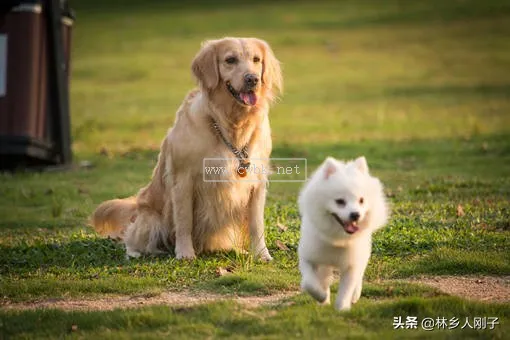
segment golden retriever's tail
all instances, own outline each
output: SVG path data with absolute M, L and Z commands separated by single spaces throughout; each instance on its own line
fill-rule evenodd
M 109 200 L 102 203 L 95 210 L 90 222 L 91 224 L 99 234 L 113 238 L 118 238 L 122 239 L 127 226 L 135 220 L 137 207 L 136 197 L 129 197 L 131 198 Z

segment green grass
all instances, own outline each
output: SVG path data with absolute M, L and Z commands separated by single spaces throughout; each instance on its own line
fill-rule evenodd
M 296 251 L 299 238 L 299 218 L 296 203 L 300 183 L 271 183 L 265 213 L 268 245 L 275 259 L 271 264 L 252 263 L 249 258 L 230 253 L 205 255 L 192 262 L 180 262 L 169 256 L 125 260 L 123 246 L 99 237 L 87 225 L 88 216 L 101 200 L 132 195 L 149 181 L 161 139 L 172 123 L 183 96 L 194 86 L 189 64 L 204 39 L 225 36 L 256 36 L 268 40 L 283 65 L 286 93 L 271 112 L 274 148 L 272 157 L 303 157 L 308 159 L 309 173 L 327 156 L 350 159 L 365 154 L 373 173 L 382 179 L 393 208 L 389 225 L 375 235 L 373 255 L 366 274 L 368 284 L 361 301 L 350 313 L 338 315 L 330 308 L 317 307 L 309 297 L 300 295 L 278 306 L 248 310 L 230 301 L 189 308 L 152 307 L 124 312 L 0 311 L 0 337 L 148 337 L 197 338 L 210 337 L 254 338 L 427 337 L 433 334 L 417 330 L 397 331 L 392 328 L 393 316 L 499 316 L 502 322 L 494 331 L 434 331 L 434 338 L 503 338 L 509 323 L 508 306 L 470 302 L 415 285 L 402 284 L 389 290 L 384 280 L 403 279 L 419 275 L 460 275 L 475 274 L 510 275 L 510 4 L 504 1 L 368 1 L 260 2 L 245 5 L 231 1 L 218 1 L 214 6 L 163 1 L 72 1 L 77 13 L 73 41 L 71 95 L 72 129 L 75 163 L 90 161 L 93 167 L 60 172 L 0 174 L 0 290 L 3 303 L 41 300 L 49 298 L 90 298 L 113 294 L 155 294 L 165 291 L 198 290 L 224 294 L 263 295 L 299 289 Z M 218 267 L 229 268 L 233 274 L 217 277 Z M 276 240 L 284 242 L 290 250 L 279 250 Z M 457 205 L 461 204 L 465 214 L 457 217 Z M 78 332 L 70 332 L 71 324 L 78 324 Z M 278 223 L 289 227 L 284 233 L 278 228 Z
M 119 310 L 108 312 L 66 312 L 55 310 L 15 312 L 4 315 L 3 322 L 0 328 L 6 335 L 16 334 L 21 338 L 29 338 L 36 333 L 40 338 L 54 338 L 59 337 L 120 339 L 131 338 L 135 333 L 138 338 L 158 339 L 170 337 L 174 339 L 205 338 L 233 338 L 279 339 L 283 337 L 298 338 L 367 338 L 371 339 L 418 338 L 461 339 L 472 338 L 503 339 L 505 332 L 509 330 L 508 324 L 502 324 L 503 316 L 507 321 L 510 315 L 507 306 L 467 302 L 457 298 L 440 296 L 432 297 L 426 291 L 419 294 L 415 290 L 412 297 L 403 294 L 395 294 L 390 298 L 381 296 L 376 303 L 364 299 L 360 300 L 358 307 L 350 312 L 339 314 L 331 308 L 324 308 L 301 296 L 291 299 L 271 308 L 263 307 L 252 309 L 230 302 L 215 303 L 191 308 L 158 306 L 125 311 Z M 420 329 L 393 329 L 393 319 L 400 316 L 416 316 L 420 322 L 425 318 L 437 316 L 449 320 L 453 318 L 459 319 L 459 326 L 455 329 L 427 331 Z M 491 330 L 461 329 L 467 318 L 472 326 L 473 316 L 498 315 L 500 324 Z M 76 330 L 72 330 L 73 324 Z

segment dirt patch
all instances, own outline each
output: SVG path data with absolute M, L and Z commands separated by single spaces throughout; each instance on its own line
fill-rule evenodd
M 447 294 L 473 300 L 504 303 L 505 302 L 510 302 L 510 276 L 501 276 L 497 277 L 491 276 L 422 276 L 409 281 L 413 283 L 419 283 L 431 286 L 436 288 Z
M 280 303 L 284 299 L 294 296 L 300 292 L 286 292 L 265 296 L 228 296 L 216 294 L 200 292 L 168 292 L 155 296 L 113 296 L 96 299 L 51 299 L 31 302 L 13 303 L 7 303 L 0 305 L 0 308 L 8 310 L 26 310 L 44 308 L 53 308 L 65 310 L 100 311 L 106 311 L 121 308 L 136 308 L 144 306 L 159 305 L 164 305 L 180 307 L 192 306 L 212 302 L 223 300 L 231 300 L 239 303 L 249 308 L 255 308 L 264 305 L 272 305 Z
M 92 311 L 106 311 L 120 308 L 124 309 L 155 305 L 165 305 L 175 307 L 187 307 L 212 302 L 229 300 L 237 302 L 250 309 L 265 305 L 276 305 L 284 302 L 284 300 L 300 293 L 295 291 L 263 296 L 245 296 L 225 295 L 203 292 L 168 292 L 153 296 L 140 295 L 134 296 L 112 296 L 95 299 L 52 299 L 30 302 L 13 303 L 7 302 L 0 304 L 0 308 L 7 310 L 26 310 L 44 308 L 53 308 L 65 310 Z M 502 303 L 510 302 L 510 276 L 495 277 L 491 276 L 423 276 L 407 280 L 411 283 L 418 283 L 434 287 L 447 294 L 473 300 Z

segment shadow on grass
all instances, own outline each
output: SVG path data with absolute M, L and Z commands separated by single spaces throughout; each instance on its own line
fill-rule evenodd
M 3 255 L 0 260 L 0 271 L 4 274 L 15 272 L 20 273 L 30 272 L 35 270 L 43 272 L 49 268 L 64 268 L 70 270 L 96 268 L 100 268 L 104 266 L 129 264 L 125 257 L 125 251 L 123 247 L 112 240 L 108 239 L 83 239 L 68 242 L 42 243 L 38 242 L 33 245 L 23 244 L 16 246 L 8 246 L 4 245 L 0 246 L 0 251 Z

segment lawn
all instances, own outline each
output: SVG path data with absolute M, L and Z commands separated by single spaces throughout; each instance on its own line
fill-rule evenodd
M 71 115 L 75 169 L 69 171 L 0 173 L 0 338 L 54 338 L 67 336 L 81 338 L 317 338 L 503 338 L 510 330 L 510 310 L 508 302 L 479 302 L 451 295 L 410 281 L 421 276 L 510 276 L 510 27 L 510 3 L 501 0 L 415 1 L 260 1 L 252 4 L 224 1 L 185 4 L 175 1 L 71 1 L 76 13 L 72 54 Z M 270 183 L 265 213 L 268 246 L 275 260 L 271 264 L 255 263 L 247 256 L 230 253 L 204 255 L 193 261 L 178 261 L 170 255 L 126 260 L 122 245 L 98 236 L 86 223 L 95 206 L 106 199 L 130 196 L 149 181 L 160 143 L 183 97 L 194 85 L 189 64 L 204 39 L 224 36 L 255 36 L 268 40 L 283 65 L 286 92 L 270 112 L 274 147 L 272 157 L 306 157 L 310 173 L 327 155 L 348 160 L 365 154 L 373 174 L 381 178 L 392 206 L 392 216 L 388 226 L 375 235 L 373 254 L 366 273 L 367 286 L 359 303 L 348 313 L 338 313 L 331 307 L 321 307 L 304 294 L 295 294 L 270 305 L 244 306 L 231 297 L 267 296 L 298 291 L 297 249 L 300 222 L 295 200 L 301 183 Z M 102 299 L 113 296 L 155 296 L 168 292 L 225 295 L 221 301 L 185 306 L 150 306 L 127 310 L 95 311 L 50 309 L 12 310 L 9 305 L 52 300 Z M 394 329 L 394 317 L 460 318 L 460 326 L 451 330 Z M 494 329 L 460 329 L 466 318 L 499 317 Z M 220 268 L 229 269 L 229 275 L 217 275 Z

